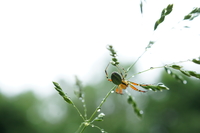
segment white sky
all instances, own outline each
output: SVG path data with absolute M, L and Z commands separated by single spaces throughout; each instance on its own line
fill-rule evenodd
M 4 1 L 0 1 L 0 86 L 1 92 L 8 94 L 17 94 L 27 89 L 32 89 L 38 93 L 50 94 L 54 91 L 51 81 L 57 81 L 61 78 L 66 78 L 69 82 L 74 82 L 74 75 L 78 75 L 83 82 L 88 82 L 95 76 L 98 81 L 99 74 L 103 76 L 105 67 L 108 63 L 109 53 L 106 49 L 107 44 L 112 44 L 118 52 L 119 58 L 125 62 L 131 63 L 141 54 L 151 38 L 158 40 L 152 48 L 143 58 L 144 62 L 142 68 L 146 69 L 150 66 L 155 66 L 157 62 L 161 60 L 166 62 L 183 60 L 199 56 L 200 40 L 200 33 L 199 18 L 191 22 L 186 22 L 177 24 L 183 17 L 191 11 L 193 7 L 200 7 L 200 2 L 197 0 L 189 0 L 185 1 L 179 0 L 146 0 L 144 7 L 144 15 L 140 14 L 139 0 L 102 0 L 98 1 L 92 0 L 36 0 L 32 1 L 24 0 L 8 0 Z M 170 15 L 166 17 L 164 23 L 159 26 L 152 37 L 155 20 L 159 19 L 162 9 L 174 2 L 174 9 Z M 185 29 L 179 30 L 186 25 L 192 26 L 192 29 Z M 174 25 L 176 29 L 170 30 Z

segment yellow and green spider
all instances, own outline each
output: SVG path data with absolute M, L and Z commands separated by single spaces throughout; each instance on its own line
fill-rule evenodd
M 126 80 L 125 79 L 127 75 L 127 73 L 122 67 L 123 72 L 124 70 L 124 76 L 117 65 L 116 66 L 120 73 L 116 72 L 117 71 L 112 72 L 111 77 L 111 79 L 108 78 L 108 75 L 107 70 L 110 63 L 109 63 L 105 70 L 107 80 L 114 83 L 116 86 L 117 84 L 117 87 L 115 91 L 115 92 L 119 94 L 123 94 L 122 90 L 127 88 L 129 86 L 134 90 L 141 92 L 147 92 L 145 91 L 140 90 L 133 86 L 133 85 L 140 86 L 149 86 L 146 84 L 139 84 Z

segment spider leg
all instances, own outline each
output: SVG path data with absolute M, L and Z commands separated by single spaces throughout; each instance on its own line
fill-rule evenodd
M 112 79 L 109 79 L 107 78 L 108 81 L 112 82 Z
M 112 80 L 108 78 L 108 75 L 107 70 L 110 64 L 111 63 L 109 63 L 106 68 L 105 71 L 106 76 L 107 80 L 112 82 Z
M 127 75 L 127 71 L 122 67 L 118 65 L 117 66 L 117 67 L 119 70 L 123 78 L 124 79 L 125 79 Z M 122 69 L 124 73 L 124 77 L 121 71 Z M 121 69 L 121 70 L 120 71 L 120 69 Z
M 129 81 L 128 82 L 128 83 L 133 85 L 140 86 L 148 86 L 150 84 L 139 84 Z
M 129 82 L 129 86 L 133 89 L 140 92 L 145 92 L 147 91 L 143 91 L 138 89 L 132 85 L 130 84 L 133 82 Z M 136 85 L 141 86 L 139 84 Z M 134 86 L 136 84 L 135 82 Z

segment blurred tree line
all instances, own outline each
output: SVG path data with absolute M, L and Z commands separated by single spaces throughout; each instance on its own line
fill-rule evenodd
M 192 78 L 188 79 L 188 84 L 184 85 L 178 82 L 165 73 L 163 73 L 160 77 L 159 81 L 161 81 L 171 89 L 169 91 L 157 92 L 153 92 L 149 91 L 145 94 L 133 91 L 129 88 L 129 92 L 133 94 L 137 103 L 138 107 L 144 111 L 143 119 L 139 119 L 134 112 L 132 108 L 127 102 L 127 96 L 113 93 L 106 101 L 101 110 L 106 115 L 103 122 L 96 122 L 94 123 L 109 133 L 178 133 L 176 132 L 184 133 L 192 132 L 193 133 L 200 133 L 200 102 L 199 98 L 200 94 L 200 84 L 199 80 Z M 16 96 L 10 97 L 0 94 L 0 133 L 74 133 L 82 121 L 78 114 L 72 106 L 64 102 L 55 90 L 55 94 L 47 98 L 39 98 L 31 92 L 27 92 Z M 101 82 L 94 84 L 88 85 L 84 87 L 87 110 L 88 115 L 92 115 L 91 114 L 105 95 L 113 85 L 104 78 Z M 82 112 L 82 104 L 78 98 L 72 96 L 72 100 Z M 97 129 L 89 126 L 85 131 L 85 133 L 96 133 L 101 132 Z M 74 88 L 67 88 L 64 91 L 72 90 Z M 63 80 L 62 84 L 63 88 L 65 84 Z

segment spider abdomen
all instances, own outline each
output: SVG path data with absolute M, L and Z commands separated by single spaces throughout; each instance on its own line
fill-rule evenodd
M 111 79 L 114 84 L 116 85 L 120 85 L 122 83 L 122 79 L 121 75 L 117 72 L 113 72 L 111 75 Z

